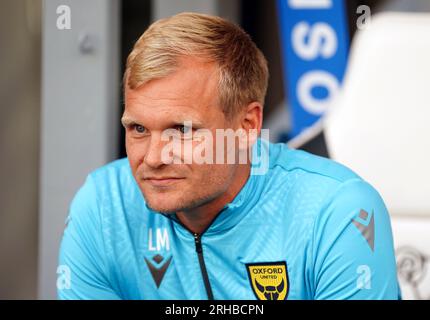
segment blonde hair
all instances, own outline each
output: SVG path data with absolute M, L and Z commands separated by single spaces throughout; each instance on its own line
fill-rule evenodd
M 245 106 L 252 102 L 257 101 L 263 105 L 267 89 L 268 77 L 268 71 L 267 62 L 264 56 L 246 32 L 236 25 L 219 17 L 196 13 L 181 13 L 174 16 L 156 21 L 149 27 L 137 41 L 127 59 L 126 68 L 124 75 L 124 84 L 133 90 L 151 80 L 165 77 L 174 72 L 178 66 L 180 58 L 186 56 L 197 56 L 215 62 L 219 69 L 219 102 L 224 113 L 228 117 L 238 112 Z

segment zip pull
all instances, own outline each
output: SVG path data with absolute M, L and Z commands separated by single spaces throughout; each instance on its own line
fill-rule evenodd
M 214 298 L 207 271 L 203 255 L 201 239 L 202 234 L 194 233 L 193 234 L 195 242 L 196 251 L 198 256 L 199 263 L 203 279 L 207 295 L 209 300 L 213 300 Z
M 200 254 L 201 252 L 202 254 L 202 252 L 201 235 L 197 233 L 193 233 L 195 242 L 196 252 Z

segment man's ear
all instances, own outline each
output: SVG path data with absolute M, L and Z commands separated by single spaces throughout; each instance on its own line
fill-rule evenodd
M 256 141 L 261 132 L 263 115 L 263 106 L 258 102 L 253 102 L 247 105 L 241 118 L 240 128 L 243 132 L 243 136 L 241 133 L 241 148 L 247 148 L 252 146 Z

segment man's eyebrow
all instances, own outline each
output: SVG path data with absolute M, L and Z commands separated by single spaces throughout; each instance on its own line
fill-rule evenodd
M 184 118 L 183 119 L 172 121 L 170 124 L 170 126 L 176 126 L 185 125 L 188 123 L 186 122 L 191 122 L 192 126 L 192 127 L 196 127 L 201 128 L 203 127 L 203 121 L 202 123 L 199 119 L 187 118 L 188 119 Z
M 202 122 L 198 119 L 190 117 L 183 117 L 182 119 L 169 121 L 166 126 L 169 127 L 178 126 L 187 124 L 187 122 L 191 122 L 192 123 L 192 127 L 199 128 L 200 128 L 204 127 L 203 122 Z M 131 117 L 127 115 L 125 115 L 121 118 L 121 122 L 123 126 L 127 128 L 134 124 L 140 124 L 140 122 Z
M 122 115 L 121 122 L 124 127 L 128 127 L 133 124 L 137 124 L 138 122 L 132 118 L 126 115 L 124 115 L 123 117 Z

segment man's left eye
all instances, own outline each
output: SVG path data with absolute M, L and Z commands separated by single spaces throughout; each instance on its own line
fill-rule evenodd
M 176 127 L 176 130 L 180 131 L 182 135 L 183 134 L 190 133 L 192 129 L 192 127 L 181 125 L 180 125 Z

